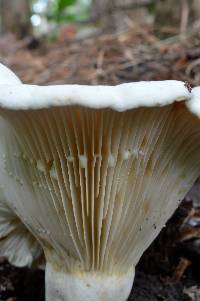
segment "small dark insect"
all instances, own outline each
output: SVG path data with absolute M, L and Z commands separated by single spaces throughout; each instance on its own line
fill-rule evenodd
M 156 229 L 157 229 L 157 225 L 155 224 L 153 224 L 153 228 Z
M 192 89 L 191 84 L 190 86 L 189 82 L 185 81 L 184 85 L 188 90 L 191 94 Z

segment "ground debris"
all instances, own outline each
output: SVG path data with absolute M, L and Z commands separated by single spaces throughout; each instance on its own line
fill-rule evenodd
M 172 279 L 168 278 L 162 279 L 160 276 L 156 275 L 152 275 L 144 274 L 143 272 L 139 272 L 137 273 L 136 274 L 136 278 L 134 284 L 133 289 L 128 301 L 189 301 L 191 300 L 183 291 L 181 284 L 175 283 Z
M 75 84 L 118 84 L 124 82 L 143 80 L 153 80 L 178 79 L 187 82 L 187 86 L 194 85 L 200 85 L 200 41 L 198 37 L 189 37 L 183 41 L 179 40 L 173 43 L 167 44 L 154 35 L 153 28 L 147 27 L 142 29 L 131 28 L 125 32 L 110 34 L 106 34 L 78 41 L 70 39 L 53 43 L 48 42 L 44 44 L 40 42 L 37 47 L 30 51 L 29 44 L 29 40 L 18 41 L 11 35 L 6 36 L 0 40 L 0 61 L 14 69 L 25 83 L 42 84 L 60 84 L 64 83 Z
M 191 286 L 193 287 L 185 288 L 184 290 L 184 294 L 190 297 L 192 301 L 199 301 L 200 299 L 200 286 Z
M 181 279 L 185 273 L 185 272 L 190 265 L 191 265 L 191 261 L 185 258 L 181 257 L 179 262 L 175 270 L 174 274 L 174 278 L 176 282 L 180 282 Z

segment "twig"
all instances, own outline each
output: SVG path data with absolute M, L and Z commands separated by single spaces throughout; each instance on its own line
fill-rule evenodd
M 179 41 L 183 38 L 181 38 L 181 34 L 176 35 L 172 36 L 169 38 L 161 40 L 156 44 L 154 45 L 158 47 L 159 47 L 165 44 L 167 45 L 168 44 L 173 44 L 177 42 L 181 42 Z M 189 38 L 199 34 L 199 26 L 198 28 L 192 29 L 191 29 L 186 32 L 185 33 L 184 37 L 187 38 Z
M 189 7 L 188 0 L 183 0 L 182 3 L 181 19 L 180 28 L 180 33 L 182 37 L 184 37 L 187 30 L 189 18 Z

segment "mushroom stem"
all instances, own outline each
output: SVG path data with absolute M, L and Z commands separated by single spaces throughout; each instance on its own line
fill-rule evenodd
M 85 301 L 83 300 L 92 301 L 123 301 L 127 300 L 131 290 L 134 278 L 134 270 L 132 267 L 126 274 L 120 275 L 106 275 L 102 273 L 92 273 L 82 272 L 74 274 L 70 274 L 63 271 L 57 269 L 53 267 L 51 263 L 47 263 L 46 268 L 46 301 Z

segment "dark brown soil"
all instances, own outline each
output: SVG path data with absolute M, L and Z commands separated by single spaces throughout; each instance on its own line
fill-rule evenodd
M 183 285 L 180 283 L 175 283 L 172 279 L 168 278 L 163 278 L 159 275 L 144 274 L 146 273 L 139 271 L 136 274 L 136 276 L 134 284 L 131 295 L 129 299 L 129 301 L 187 301 L 191 300 L 190 298 L 186 296 L 183 292 Z
M 40 270 L 33 270 L 26 268 L 18 268 L 11 266 L 8 262 L 3 262 L 0 266 L 0 300 L 5 301 L 3 300 L 14 301 L 40 301 L 45 300 L 44 295 L 44 272 Z

